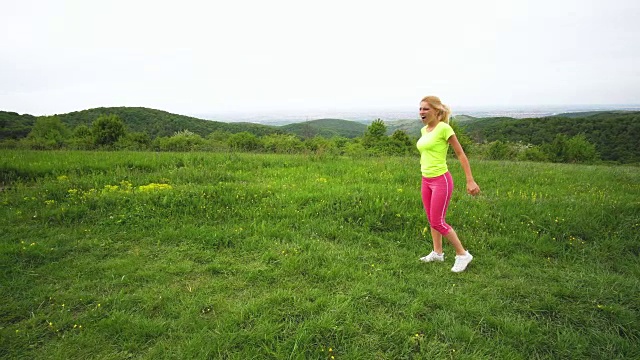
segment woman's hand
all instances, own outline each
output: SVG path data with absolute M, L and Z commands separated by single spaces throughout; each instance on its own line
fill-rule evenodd
M 480 193 L 480 189 L 476 182 L 474 181 L 470 181 L 468 182 L 467 183 L 467 193 L 474 196 L 478 195 Z

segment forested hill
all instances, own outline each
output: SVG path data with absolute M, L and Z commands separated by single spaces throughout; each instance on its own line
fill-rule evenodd
M 280 132 L 277 128 L 265 125 L 245 123 L 229 123 L 200 119 L 192 117 L 170 113 L 165 111 L 140 107 L 110 107 L 108 108 L 97 108 L 64 114 L 57 116 L 71 129 L 80 124 L 84 124 L 88 126 L 101 115 L 117 115 L 127 126 L 131 132 L 145 132 L 153 138 L 161 136 L 170 136 L 179 131 L 188 130 L 204 137 L 217 130 L 234 133 L 247 131 L 259 136 Z
M 79 125 L 90 126 L 100 115 L 115 115 L 120 118 L 131 132 L 144 132 L 153 138 L 161 136 L 170 136 L 179 131 L 188 130 L 204 137 L 217 130 L 235 133 L 246 131 L 259 136 L 283 132 L 276 127 L 258 124 L 244 123 L 230 123 L 200 119 L 192 117 L 170 113 L 165 111 L 140 107 L 101 107 L 86 110 L 56 115 L 67 128 L 72 130 Z M 36 117 L 26 114 L 22 115 L 12 112 L 0 111 L 0 139 L 11 138 L 23 138 L 29 133 L 35 122 Z
M 367 129 L 367 125 L 352 121 L 337 119 L 321 119 L 286 125 L 279 127 L 284 131 L 297 135 L 303 138 L 311 138 L 315 136 L 321 136 L 325 138 L 330 138 L 336 136 L 351 138 L 359 137 L 363 135 Z
M 17 139 L 26 137 L 31 130 L 37 118 L 35 116 L 27 114 L 21 115 L 17 113 L 13 112 L 0 111 L 0 140 L 7 139 Z
M 617 112 L 602 112 L 584 116 L 573 114 L 539 118 L 514 119 L 510 118 L 486 118 L 474 122 L 462 123 L 460 125 L 474 141 L 479 142 L 501 140 L 499 141 L 519 142 L 536 145 L 553 142 L 558 134 L 563 134 L 570 137 L 583 133 L 587 140 L 595 145 L 602 160 L 618 161 L 624 163 L 640 163 L 640 112 Z

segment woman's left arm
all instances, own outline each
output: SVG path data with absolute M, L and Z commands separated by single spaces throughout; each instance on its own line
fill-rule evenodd
M 477 195 L 480 191 L 479 187 L 474 180 L 471 170 L 469 162 L 467 157 L 455 134 L 449 137 L 448 142 L 453 148 L 456 155 L 460 162 L 466 177 L 467 188 L 467 192 L 472 195 Z

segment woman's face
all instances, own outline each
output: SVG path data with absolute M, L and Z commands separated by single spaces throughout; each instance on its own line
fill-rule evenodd
M 422 121 L 425 124 L 429 123 L 431 119 L 432 119 L 434 115 L 432 110 L 427 102 L 424 101 L 420 103 L 420 105 L 419 114 Z

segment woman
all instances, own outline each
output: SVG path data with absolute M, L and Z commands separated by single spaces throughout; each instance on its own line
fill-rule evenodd
M 451 270 L 455 272 L 463 272 L 474 257 L 464 249 L 455 231 L 445 221 L 446 211 L 451 198 L 453 187 L 453 181 L 447 167 L 446 158 L 449 144 L 453 148 L 465 173 L 468 193 L 475 196 L 481 191 L 473 178 L 468 159 L 465 154 L 452 128 L 448 123 L 450 115 L 450 109 L 442 103 L 437 96 L 427 96 L 421 100 L 419 113 L 424 126 L 421 130 L 422 135 L 416 144 L 421 156 L 422 185 L 421 189 L 423 203 L 430 226 L 433 243 L 433 251 L 419 260 L 426 262 L 444 261 L 444 254 L 442 248 L 442 240 L 443 236 L 452 244 L 456 251 L 455 262 Z

